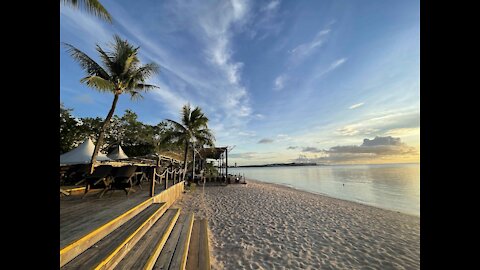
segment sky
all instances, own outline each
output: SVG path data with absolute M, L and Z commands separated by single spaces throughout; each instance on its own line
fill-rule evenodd
M 144 99 L 133 101 L 126 94 L 120 97 L 116 110 L 116 115 L 123 115 L 127 108 L 137 113 L 140 121 L 154 125 L 165 119 L 180 120 L 180 108 L 187 103 L 202 108 L 214 133 L 217 146 L 230 146 L 229 164 L 246 165 L 291 162 L 313 162 L 329 164 L 419 163 L 420 149 L 420 38 L 419 1 L 367 0 L 362 1 L 350 0 L 299 1 L 274 0 L 256 1 L 250 0 L 210 1 L 100 0 L 113 18 L 112 25 L 86 12 L 60 4 L 60 41 L 71 44 L 100 62 L 95 49 L 96 44 L 108 49 L 115 33 L 139 48 L 139 57 L 142 63 L 154 62 L 160 66 L 159 74 L 151 77 L 147 82 L 160 87 L 144 95 Z M 113 100 L 112 94 L 98 92 L 79 82 L 85 73 L 60 44 L 60 99 L 75 117 L 106 117 Z

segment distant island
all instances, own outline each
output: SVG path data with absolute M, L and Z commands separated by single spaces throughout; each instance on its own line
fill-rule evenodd
M 309 163 L 275 163 L 273 164 L 255 165 L 247 165 L 237 166 L 238 168 L 243 167 L 274 167 L 293 166 L 322 166 L 325 164 Z M 236 168 L 233 166 L 229 166 L 229 168 Z

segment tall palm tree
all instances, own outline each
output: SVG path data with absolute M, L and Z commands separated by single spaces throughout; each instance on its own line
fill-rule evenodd
M 162 141 L 175 141 L 184 145 L 185 148 L 184 153 L 184 173 L 187 169 L 187 157 L 190 143 L 194 143 L 198 146 L 208 145 L 212 147 L 215 139 L 211 131 L 208 127 L 208 119 L 201 110 L 201 108 L 197 106 L 192 110 L 189 104 L 183 105 L 181 116 L 181 123 L 168 119 L 165 120 L 174 127 L 172 132 L 167 133 Z M 183 181 L 185 178 L 185 172 L 183 175 Z
M 102 144 L 105 132 L 109 125 L 115 109 L 119 96 L 123 93 L 129 93 L 132 99 L 141 98 L 140 91 L 147 91 L 157 86 L 145 84 L 146 79 L 158 72 L 158 65 L 151 63 L 141 66 L 137 55 L 139 47 L 135 47 L 129 44 L 127 40 L 122 40 L 118 35 L 114 35 L 114 41 L 111 45 L 113 50 L 109 52 L 104 51 L 97 43 L 96 49 L 100 56 L 103 67 L 77 48 L 69 44 L 64 43 L 72 57 L 76 60 L 88 75 L 79 81 L 101 92 L 109 92 L 115 95 L 109 112 L 102 126 L 91 160 L 91 172 L 93 172 L 94 165 L 99 149 Z
M 101 3 L 97 0 L 60 0 L 60 2 L 63 2 L 66 6 L 67 4 L 76 8 L 81 7 L 94 15 L 106 21 L 111 23 L 112 21 L 111 15 L 108 12 Z

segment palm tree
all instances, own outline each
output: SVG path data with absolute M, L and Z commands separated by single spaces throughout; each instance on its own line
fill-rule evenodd
M 132 99 L 142 98 L 139 91 L 147 91 L 157 86 L 145 84 L 145 80 L 153 74 L 158 73 L 158 65 L 151 63 L 141 66 L 137 55 L 139 47 L 136 48 L 129 44 L 127 40 L 122 40 L 118 35 L 114 35 L 114 42 L 111 44 L 113 51 L 109 52 L 105 52 L 99 45 L 96 45 L 96 49 L 99 54 L 104 67 L 93 60 L 87 55 L 72 45 L 63 43 L 68 49 L 67 50 L 86 72 L 88 75 L 79 81 L 101 92 L 109 92 L 114 94 L 113 103 L 100 131 L 93 155 L 91 159 L 91 173 L 93 169 L 99 149 L 102 144 L 105 132 L 110 123 L 113 114 L 119 97 L 123 93 L 129 93 Z
M 199 107 L 195 107 L 192 112 L 190 105 L 187 104 L 183 106 L 181 116 L 181 123 L 168 119 L 165 120 L 173 126 L 173 131 L 167 133 L 162 141 L 175 141 L 184 145 L 185 148 L 184 153 L 184 166 L 183 181 L 185 178 L 185 173 L 187 169 L 187 157 L 190 143 L 194 143 L 198 146 L 208 145 L 212 147 L 215 139 L 211 131 L 208 127 L 208 118 L 204 115 Z
M 61 3 L 62 1 L 65 5 L 67 4 L 76 8 L 81 7 L 94 15 L 111 23 L 112 21 L 111 15 L 108 12 L 101 3 L 97 0 L 60 0 Z

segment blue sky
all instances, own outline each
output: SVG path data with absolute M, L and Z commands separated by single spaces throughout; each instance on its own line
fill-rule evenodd
M 143 122 L 155 124 L 166 118 L 178 119 L 181 106 L 186 103 L 201 107 L 209 118 L 219 146 L 236 145 L 229 155 L 229 161 L 241 165 L 305 160 L 329 163 L 362 163 L 417 162 L 419 155 L 420 106 L 419 45 L 419 1 L 357 1 L 353 0 L 319 1 L 287 1 L 283 0 L 249 1 L 205 1 L 101 0 L 113 18 L 113 24 L 108 24 L 85 12 L 60 5 L 60 41 L 72 44 L 96 59 L 95 44 L 105 47 L 112 39 L 113 34 L 117 34 L 140 47 L 140 59 L 144 62 L 154 62 L 160 65 L 162 71 L 148 81 L 161 88 L 144 95 L 144 99 L 132 102 L 126 95 L 120 98 L 116 113 L 122 115 L 127 108 L 135 111 Z M 60 99 L 68 107 L 74 109 L 74 115 L 80 117 L 106 117 L 114 96 L 97 92 L 78 82 L 84 73 L 66 52 L 64 47 L 60 46 Z M 380 144 L 373 151 L 363 140 L 389 136 L 401 140 L 374 140 Z M 334 151 L 339 146 L 357 146 L 347 153 Z M 379 147 L 388 147 L 388 152 L 377 151 Z

